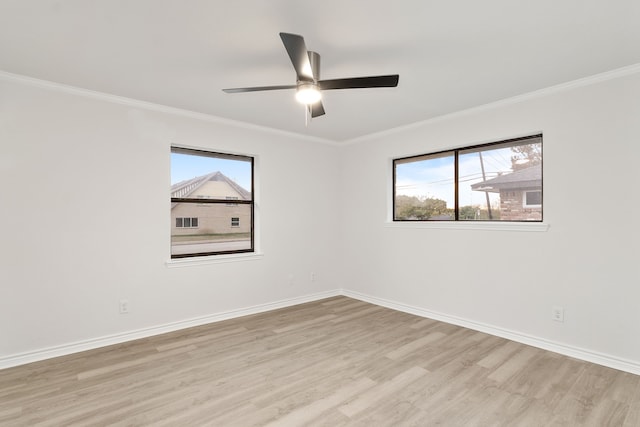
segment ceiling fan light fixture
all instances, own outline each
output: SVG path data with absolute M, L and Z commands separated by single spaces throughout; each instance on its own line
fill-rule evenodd
M 327 80 L 320 80 L 320 68 L 321 58 L 317 52 L 307 50 L 304 39 L 301 35 L 280 32 L 280 37 L 288 54 L 296 74 L 296 83 L 289 85 L 234 88 L 222 89 L 226 93 L 235 93 L 292 89 L 297 89 L 296 100 L 305 106 L 305 117 L 315 118 L 325 115 L 321 92 L 326 90 L 394 87 L 398 85 L 399 75 L 388 75 L 342 78 Z
M 296 100 L 301 103 L 305 105 L 312 105 L 321 100 L 321 94 L 317 87 L 313 84 L 302 84 L 298 86 L 296 96 Z

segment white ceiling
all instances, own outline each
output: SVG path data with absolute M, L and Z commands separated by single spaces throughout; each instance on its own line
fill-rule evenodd
M 0 0 L 0 70 L 79 87 L 340 142 L 626 66 L 640 63 L 640 1 L 636 0 L 386 0 L 125 0 Z M 295 74 L 278 32 L 303 34 L 308 48 L 322 55 L 322 79 L 398 73 L 401 79 L 397 88 L 326 91 L 323 100 L 327 115 L 313 120 L 305 129 L 304 107 L 294 101 L 294 91 L 283 91 L 225 94 L 220 89 L 228 87 L 295 84 Z

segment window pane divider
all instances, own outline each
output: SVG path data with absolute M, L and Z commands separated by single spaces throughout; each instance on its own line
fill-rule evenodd
M 171 203 L 196 203 L 203 204 L 201 203 L 234 204 L 254 204 L 253 200 L 231 199 L 207 199 L 201 198 L 203 199 L 197 198 L 171 198 Z

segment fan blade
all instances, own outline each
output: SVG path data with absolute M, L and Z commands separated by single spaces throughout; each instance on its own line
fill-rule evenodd
M 297 79 L 301 81 L 313 81 L 314 79 L 307 49 L 303 37 L 299 35 L 287 33 L 280 33 L 280 36 L 290 58 L 297 75 Z
M 265 91 L 276 90 L 291 89 L 295 89 L 298 85 L 282 85 L 278 86 L 273 86 L 253 87 L 239 88 L 235 88 L 221 89 L 226 93 L 241 93 L 246 92 Z
M 395 87 L 398 85 L 399 75 L 394 75 L 373 76 L 365 77 L 361 77 L 326 80 L 317 81 L 318 86 L 321 90 L 344 89 L 365 88 L 388 87 Z
M 321 116 L 325 114 L 325 111 L 321 100 L 310 106 L 311 112 L 311 117 L 313 118 Z

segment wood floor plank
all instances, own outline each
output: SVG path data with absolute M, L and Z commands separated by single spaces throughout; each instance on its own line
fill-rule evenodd
M 510 358 L 512 354 L 516 352 L 523 347 L 517 343 L 505 340 L 502 346 L 489 354 L 484 358 L 482 360 L 478 361 L 478 365 L 486 368 L 491 369 L 506 362 Z
M 615 381 L 616 377 L 620 372 L 595 365 L 586 365 L 573 385 L 569 388 L 564 396 L 559 402 L 555 411 L 554 422 L 563 423 L 567 423 L 570 425 L 591 425 L 594 408 L 602 401 L 609 397 L 606 392 Z
M 635 427 L 640 426 L 640 402 L 633 402 L 630 406 L 624 421 L 623 426 L 626 427 Z
M 510 358 L 494 370 L 487 378 L 491 379 L 500 383 L 504 382 L 522 370 L 523 366 L 527 366 L 530 360 L 536 356 L 541 351 L 527 346 L 522 346 L 522 348 L 511 354 Z
M 446 336 L 443 332 L 433 332 L 415 340 L 401 346 L 393 350 L 385 356 L 391 359 L 395 360 L 399 359 L 408 354 L 416 351 Z
M 330 314 L 316 318 L 310 319 L 306 321 L 292 323 L 288 325 L 274 330 L 274 332 L 279 333 L 288 332 L 292 330 L 305 328 L 314 326 L 316 324 L 322 323 L 328 320 L 331 320 L 337 317 L 335 314 Z
M 437 323 L 437 321 L 432 319 L 424 318 L 418 318 L 418 320 L 411 324 L 409 327 L 413 329 L 420 329 L 420 328 L 432 326 Z
M 0 371 L 0 426 L 241 426 L 488 426 L 640 426 L 640 377 L 578 360 L 456 326 L 403 313 L 344 297 L 332 298 L 161 335 Z
M 351 418 L 374 405 L 383 399 L 388 399 L 396 392 L 421 376 L 428 373 L 424 368 L 414 366 L 390 380 L 366 391 L 352 401 L 340 406 L 339 411 Z
M 340 388 L 329 396 L 322 398 L 304 406 L 299 407 L 288 413 L 284 416 L 268 424 L 269 427 L 275 427 L 285 425 L 292 425 L 299 426 L 306 425 L 326 411 L 342 404 L 348 399 L 356 395 L 359 395 L 377 384 L 368 378 L 363 377 Z

